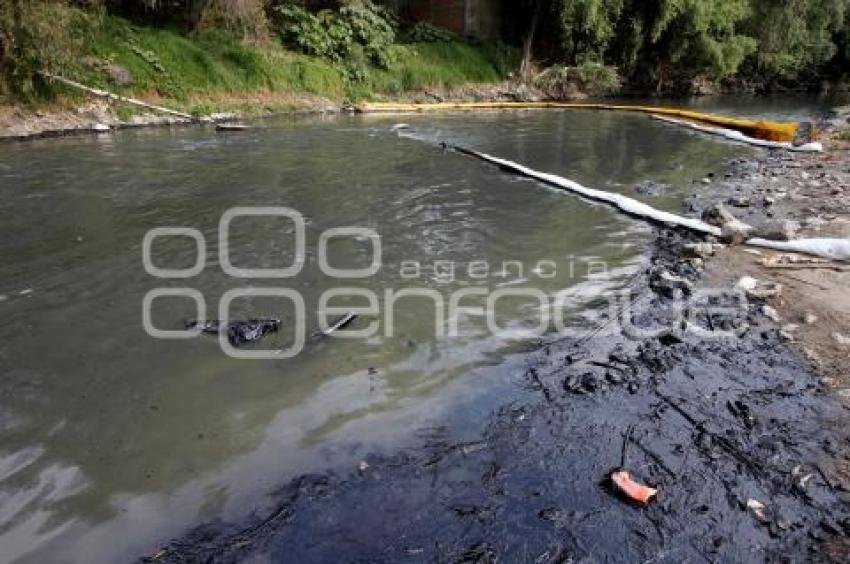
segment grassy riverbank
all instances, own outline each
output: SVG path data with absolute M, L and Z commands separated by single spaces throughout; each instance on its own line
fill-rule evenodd
M 224 111 L 256 113 L 308 110 L 349 101 L 427 91 L 453 89 L 467 85 L 498 83 L 517 65 L 515 51 L 500 45 L 488 44 L 473 45 L 459 41 L 445 41 L 425 43 L 401 43 L 394 45 L 392 62 L 385 69 L 367 65 L 353 78 L 349 69 L 324 59 L 290 51 L 272 38 L 251 42 L 224 31 L 216 30 L 188 34 L 176 29 L 145 27 L 112 15 L 53 5 L 43 11 L 30 13 L 30 31 L 45 37 L 29 55 L 33 61 L 48 62 L 50 71 L 87 85 L 150 101 L 198 115 Z M 82 101 L 84 96 L 63 86 L 47 82 L 36 75 L 34 79 L 26 83 L 15 98 L 30 110 L 73 105 Z M 122 118 L 134 113 L 133 108 L 120 106 L 113 108 Z

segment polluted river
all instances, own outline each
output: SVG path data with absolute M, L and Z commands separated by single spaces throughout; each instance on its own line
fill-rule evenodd
M 469 147 L 680 213 L 684 197 L 706 189 L 731 159 L 757 151 L 649 120 L 646 116 L 574 111 L 528 111 L 262 120 L 246 131 L 216 132 L 211 128 L 125 130 L 114 134 L 0 145 L 0 313 L 0 562 L 116 562 L 156 555 L 160 548 L 204 523 L 240 523 L 275 505 L 274 496 L 300 475 L 365 473 L 411 446 L 438 439 L 448 444 L 476 444 L 497 411 L 539 399 L 539 391 L 527 385 L 528 360 L 553 339 L 551 321 L 537 327 L 556 300 L 561 323 L 576 336 L 591 333 L 609 309 L 607 297 L 630 284 L 658 245 L 652 226 L 444 149 L 441 141 Z M 280 318 L 280 329 L 241 351 L 268 353 L 261 359 L 232 358 L 209 334 L 181 340 L 159 332 L 184 330 L 187 320 L 219 318 L 226 297 L 231 318 Z M 722 99 L 710 108 L 732 114 L 797 119 L 830 104 L 822 101 L 748 102 Z M 361 312 L 347 328 L 365 333 L 360 338 L 321 338 L 322 310 Z M 631 409 L 625 399 L 587 409 L 586 429 L 602 424 L 604 412 Z M 433 555 L 411 544 L 406 552 L 366 553 L 366 559 L 424 560 Z M 334 540 L 334 526 L 325 526 L 317 560 L 331 558 L 334 542 L 351 549 L 351 539 Z M 437 557 L 486 561 L 488 550 L 437 553 Z M 364 500 L 360 513 L 382 510 L 367 500 L 406 495 L 401 487 Z M 277 277 L 244 270 L 289 268 L 290 273 Z M 507 554 L 521 561 L 540 554 L 515 550 Z M 670 553 L 670 561 L 695 559 L 694 553 Z M 498 292 L 495 311 L 485 311 L 485 301 Z M 542 521 L 570 520 L 554 512 Z M 613 548 L 601 555 L 628 558 Z M 349 504 L 347 516 L 356 521 L 358 512 Z

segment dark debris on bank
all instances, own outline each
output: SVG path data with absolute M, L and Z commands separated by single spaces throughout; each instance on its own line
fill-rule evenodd
M 198 528 L 157 555 L 157 562 L 239 562 L 256 558 L 280 562 L 625 562 L 650 560 L 662 562 L 776 562 L 821 561 L 847 554 L 850 514 L 844 482 L 840 478 L 850 431 L 841 425 L 846 409 L 825 394 L 807 361 L 783 342 L 777 329 L 759 315 L 757 304 L 741 313 L 696 317 L 698 325 L 727 328 L 734 336 L 707 341 L 675 328 L 638 340 L 621 335 L 572 338 L 547 343 L 531 357 L 521 384 L 539 392 L 539 402 L 506 406 L 495 414 L 480 442 L 457 444 L 445 428 L 422 430 L 418 445 L 388 458 L 372 458 L 350 475 L 326 474 L 301 476 L 277 492 L 274 505 L 245 524 L 212 523 Z M 662 230 L 646 267 L 631 288 L 639 304 L 631 313 L 634 327 L 664 326 L 678 293 L 691 291 L 699 282 L 699 272 L 683 258 L 682 243 L 696 241 L 688 234 Z M 607 477 L 618 467 L 627 467 L 638 481 L 659 489 L 657 497 L 643 508 L 614 495 Z

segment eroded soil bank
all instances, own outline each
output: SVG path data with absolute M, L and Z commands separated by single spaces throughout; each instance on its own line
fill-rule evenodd
M 152 560 L 232 562 L 266 558 L 276 561 L 532 561 L 536 562 L 599 561 L 726 562 L 845 561 L 850 551 L 850 484 L 848 411 L 834 388 L 847 385 L 841 372 L 846 354 L 840 339 L 824 340 L 823 334 L 847 332 L 846 272 L 828 269 L 766 269 L 757 262 L 768 254 L 756 255 L 740 246 L 697 259 L 683 246 L 698 241 L 689 233 L 660 229 L 643 271 L 632 281 L 632 308 L 619 310 L 630 331 L 606 332 L 616 320 L 583 337 L 549 340 L 530 356 L 521 382 L 540 393 L 532 403 L 507 405 L 496 413 L 479 441 L 458 443 L 447 428 L 422 429 L 415 444 L 391 458 L 368 458 L 349 474 L 309 474 L 284 485 L 271 504 L 246 523 L 207 523 L 154 555 Z M 804 233 L 846 234 L 848 155 L 836 141 L 826 155 L 808 156 L 768 153 L 734 161 L 725 177 L 699 184 L 685 204 L 695 214 L 717 202 L 736 202 L 735 212 L 748 221 L 788 218 L 802 220 Z M 617 467 L 627 467 L 639 481 L 658 487 L 661 493 L 647 507 L 639 507 L 615 495 L 606 477 Z M 732 286 L 744 274 L 783 283 L 783 293 L 769 300 L 742 300 Z M 705 287 L 724 290 L 713 298 L 692 298 L 689 330 L 676 320 L 683 298 L 698 296 Z M 804 314 L 810 323 L 787 324 Z M 636 329 L 652 330 L 652 335 L 635 336 Z M 811 318 L 827 319 L 825 328 Z
M 197 95 L 189 101 L 211 105 L 227 109 L 209 115 L 186 118 L 163 114 L 94 97 L 82 103 L 75 100 L 61 100 L 48 107 L 35 109 L 13 104 L 0 104 L 0 141 L 15 141 L 89 134 L 102 135 L 112 130 L 143 127 L 177 127 L 285 115 L 330 115 L 353 111 L 353 105 L 348 101 L 304 93 L 274 92 L 244 92 L 246 93 Z M 385 97 L 379 95 L 376 99 L 421 103 L 451 101 L 541 101 L 545 96 L 540 90 L 517 81 L 505 81 L 497 84 L 473 84 L 452 88 L 434 88 L 411 91 L 398 96 Z M 139 98 L 148 103 L 168 105 L 153 95 Z M 131 111 L 132 115 L 124 117 L 119 110 Z

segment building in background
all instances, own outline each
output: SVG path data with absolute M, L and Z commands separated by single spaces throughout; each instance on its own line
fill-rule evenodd
M 485 40 L 490 40 L 499 38 L 501 34 L 500 0 L 390 0 L 384 3 L 394 7 L 403 19 L 410 22 L 425 21 L 461 36 Z

